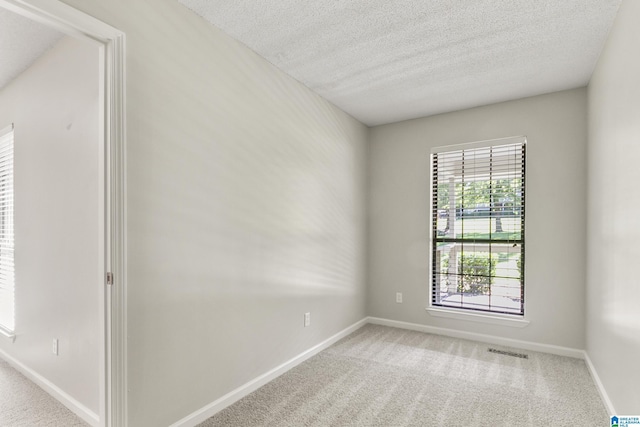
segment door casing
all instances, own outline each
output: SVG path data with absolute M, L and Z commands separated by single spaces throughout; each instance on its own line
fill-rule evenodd
M 104 198 L 102 212 L 104 227 L 103 244 L 103 267 L 97 280 L 103 290 L 100 294 L 100 330 L 103 336 L 100 341 L 100 404 L 99 427 L 118 427 L 127 425 L 126 298 L 126 155 L 125 100 L 125 33 L 91 16 L 57 0 L 0 0 L 1 7 L 48 26 L 68 35 L 93 42 L 100 49 L 100 133 L 104 150 L 100 154 Z M 107 274 L 111 275 L 111 284 L 107 284 Z

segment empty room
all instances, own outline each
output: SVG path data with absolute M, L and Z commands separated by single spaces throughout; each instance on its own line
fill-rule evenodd
M 0 425 L 172 427 L 203 426 L 630 426 L 640 424 L 640 281 L 634 271 L 640 235 L 637 159 L 640 155 L 640 2 L 633 0 L 461 0 L 316 2 L 179 0 L 0 0 L 0 20 L 8 12 L 53 32 L 51 41 L 29 67 L 0 86 Z M 9 42 L 5 34 L 3 59 L 30 51 L 31 37 Z

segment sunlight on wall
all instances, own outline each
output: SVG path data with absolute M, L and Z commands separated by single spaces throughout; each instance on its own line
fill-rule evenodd
M 356 293 L 362 270 L 363 208 L 363 127 L 358 129 L 352 120 L 299 85 L 292 85 L 289 78 L 273 71 L 270 65 L 256 60 L 252 53 L 224 50 L 218 59 L 235 68 L 230 75 L 220 75 L 219 69 L 194 67 L 185 60 L 162 66 L 170 75 L 186 75 L 189 81 L 207 81 L 215 83 L 188 89 L 167 86 L 138 101 L 157 115 L 139 117 L 136 126 L 152 129 L 159 137 L 144 155 L 148 169 L 133 172 L 132 188 L 139 187 L 142 198 L 131 203 L 166 214 L 148 216 L 140 226 L 153 236 L 159 246 L 173 248 L 159 255 L 166 259 L 159 264 L 168 269 L 180 268 L 181 292 L 189 292 L 190 284 L 205 281 L 219 292 L 263 291 L 273 295 L 276 289 L 288 294 L 304 287 L 300 292 L 333 293 Z M 167 99 L 173 100 L 170 110 L 156 110 Z M 151 76 L 135 91 L 142 91 L 156 76 Z M 173 265 L 178 258 L 184 265 Z
M 127 288 L 128 319 L 129 425 L 142 426 L 169 425 L 310 348 L 364 317 L 364 231 L 365 163 L 367 128 L 173 0 L 104 3 L 98 0 L 65 0 L 127 33 Z M 312 312 L 312 326 L 305 328 L 302 321 L 305 312 Z

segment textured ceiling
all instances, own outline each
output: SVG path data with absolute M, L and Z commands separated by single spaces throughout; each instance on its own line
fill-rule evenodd
M 350 1 L 320 0 L 311 2 L 296 0 L 178 0 L 183 4 L 253 50 L 284 71 L 365 124 L 376 125 L 583 86 L 588 82 L 621 0 L 354 0 Z
M 61 38 L 63 34 L 0 7 L 0 90 L 25 70 L 37 59 Z

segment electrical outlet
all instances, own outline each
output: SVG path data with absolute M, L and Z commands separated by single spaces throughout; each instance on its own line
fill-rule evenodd
M 308 312 L 304 314 L 304 327 L 306 327 L 310 326 L 311 320 L 311 316 L 310 312 Z
M 396 303 L 402 303 L 403 301 L 403 297 L 402 293 L 398 292 L 396 294 Z
M 58 345 L 58 339 L 54 337 L 52 347 L 52 352 L 54 355 L 58 355 L 59 350 Z

